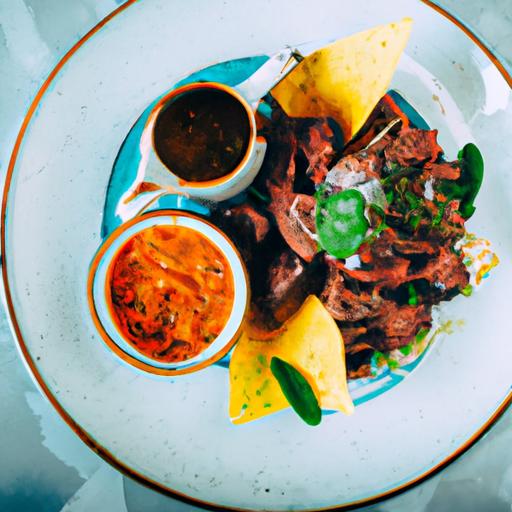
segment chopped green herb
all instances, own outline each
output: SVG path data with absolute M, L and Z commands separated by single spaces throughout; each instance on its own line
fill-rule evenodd
M 377 205 L 372 203 L 369 208 L 376 213 L 379 218 L 379 222 L 370 235 L 369 235 L 364 239 L 364 243 L 368 243 L 374 240 L 381 232 L 389 227 L 385 221 L 385 213 L 383 209 Z
M 411 209 L 415 209 L 422 205 L 422 201 L 416 195 L 411 192 L 407 190 L 406 192 L 405 190 L 405 197 L 409 204 L 411 208 Z
M 417 306 L 418 303 L 418 299 L 416 291 L 414 286 L 412 283 L 408 283 L 408 293 L 409 295 L 408 304 L 412 306 Z
M 389 367 L 391 370 L 396 369 L 398 369 L 400 366 L 399 362 L 393 359 L 388 358 L 387 361 L 387 363 Z
M 295 368 L 290 364 L 275 356 L 271 358 L 270 368 L 274 376 L 277 380 L 283 393 L 290 404 L 295 411 L 308 425 L 315 426 L 321 422 L 321 410 L 313 390 L 303 375 Z
M 415 336 L 416 342 L 420 342 L 424 340 L 429 332 L 430 330 L 427 328 L 421 328 Z
M 401 353 L 405 356 L 406 356 L 410 355 L 413 349 L 413 347 L 412 343 L 410 343 L 404 346 L 399 349 Z
M 471 284 L 466 285 L 461 291 L 462 294 L 467 297 L 471 296 L 473 292 L 473 288 Z
M 269 385 L 270 383 L 269 379 L 265 379 L 265 380 L 259 389 L 260 393 L 264 391 Z
M 414 229 L 412 230 L 416 230 L 419 225 L 421 221 L 421 216 L 416 214 L 410 217 L 409 222 L 410 226 Z
M 432 226 L 436 226 L 439 225 L 442 220 L 446 206 L 447 203 L 439 203 L 438 206 L 438 210 L 434 217 L 432 221 Z
M 371 203 L 370 205 L 370 209 L 377 214 L 377 215 L 380 219 L 382 222 L 385 218 L 385 211 L 378 205 L 374 203 Z
M 258 191 L 255 187 L 251 186 L 247 188 L 247 190 L 249 194 L 250 194 L 257 199 L 266 204 L 269 204 L 271 201 L 269 197 L 265 195 Z
M 259 354 L 257 357 L 258 362 L 264 367 L 267 367 L 268 365 L 266 358 L 267 357 L 262 354 Z
M 385 361 L 385 356 L 382 352 L 378 351 L 375 351 L 373 356 L 376 364 L 377 366 L 381 366 Z
M 405 196 L 405 192 L 406 192 L 408 187 L 409 181 L 406 177 L 402 177 L 398 183 L 396 187 L 397 190 L 401 196 Z

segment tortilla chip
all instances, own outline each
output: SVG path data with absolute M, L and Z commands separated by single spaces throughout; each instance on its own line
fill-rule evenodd
M 337 41 L 309 55 L 272 89 L 271 93 L 287 114 L 292 117 L 331 117 L 339 124 L 347 141 L 351 139 L 363 125 L 379 100 L 387 91 L 399 59 L 407 43 L 412 25 L 412 19 L 405 17 L 402 21 L 373 28 Z
M 341 411 L 347 414 L 353 414 L 354 407 L 348 391 L 343 340 L 338 327 L 319 299 L 312 294 L 305 301 L 298 312 L 286 322 L 284 331 L 271 341 L 252 340 L 244 333 L 235 348 L 230 363 L 230 417 L 234 424 L 245 423 L 289 407 L 289 403 L 282 392 L 279 384 L 270 370 L 270 362 L 273 356 L 277 356 L 290 363 L 302 373 L 314 391 L 321 408 Z

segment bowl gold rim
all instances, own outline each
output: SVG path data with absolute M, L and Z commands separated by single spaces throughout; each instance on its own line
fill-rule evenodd
M 192 373 L 203 369 L 222 359 L 232 348 L 240 336 L 243 328 L 243 319 L 246 315 L 250 304 L 250 291 L 248 274 L 244 263 L 236 247 L 230 238 L 220 229 L 210 222 L 194 214 L 185 211 L 169 209 L 162 209 L 137 216 L 124 223 L 114 230 L 99 248 L 92 259 L 89 269 L 87 283 L 87 300 L 93 323 L 104 342 L 118 357 L 131 366 L 151 374 L 163 376 L 174 376 Z M 187 367 L 177 368 L 162 368 L 146 363 L 127 353 L 114 341 L 105 328 L 99 316 L 94 298 L 94 283 L 97 270 L 105 254 L 118 238 L 130 228 L 148 219 L 161 217 L 185 217 L 197 220 L 218 232 L 230 246 L 241 265 L 244 275 L 246 288 L 245 305 L 241 321 L 234 335 L 225 343 L 221 349 L 207 359 Z

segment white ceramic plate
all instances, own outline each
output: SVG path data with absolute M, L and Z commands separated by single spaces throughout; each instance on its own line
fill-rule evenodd
M 190 1 L 141 0 L 130 2 L 68 55 L 39 93 L 28 115 L 11 161 L 3 212 L 4 276 L 7 300 L 24 359 L 43 391 L 76 432 L 105 458 L 133 476 L 169 493 L 216 507 L 283 510 L 341 507 L 374 499 L 399 490 L 430 474 L 472 443 L 508 403 L 512 371 L 512 347 L 509 323 L 512 242 L 510 224 L 512 107 L 510 87 L 489 58 L 457 26 L 424 3 L 405 0 L 359 2 L 343 0 L 253 2 L 248 0 Z M 419 367 L 396 388 L 358 407 L 352 418 L 337 414 L 325 417 L 319 428 L 307 428 L 290 410 L 242 427 L 230 425 L 227 413 L 228 373 L 219 367 L 171 379 L 148 376 L 121 364 L 104 346 L 89 316 L 86 293 L 88 266 L 99 244 L 105 192 L 114 158 L 124 137 L 144 108 L 181 77 L 214 62 L 276 51 L 287 44 L 344 35 L 408 15 L 416 20 L 406 54 L 392 84 L 440 132 L 439 139 L 451 159 L 462 144 L 473 139 L 482 150 L 487 164 L 485 180 L 468 229 L 491 240 L 502 262 L 483 289 L 470 299 L 458 298 L 444 306 L 444 313 L 464 326 L 435 345 Z

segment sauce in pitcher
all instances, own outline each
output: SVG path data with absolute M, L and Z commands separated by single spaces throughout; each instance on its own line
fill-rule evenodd
M 154 127 L 154 147 L 160 159 L 171 172 L 186 182 L 203 182 L 221 178 L 232 172 L 242 161 L 247 152 L 251 133 L 249 117 L 244 104 L 231 94 L 221 89 L 205 86 L 186 91 L 174 98 L 159 114 Z

